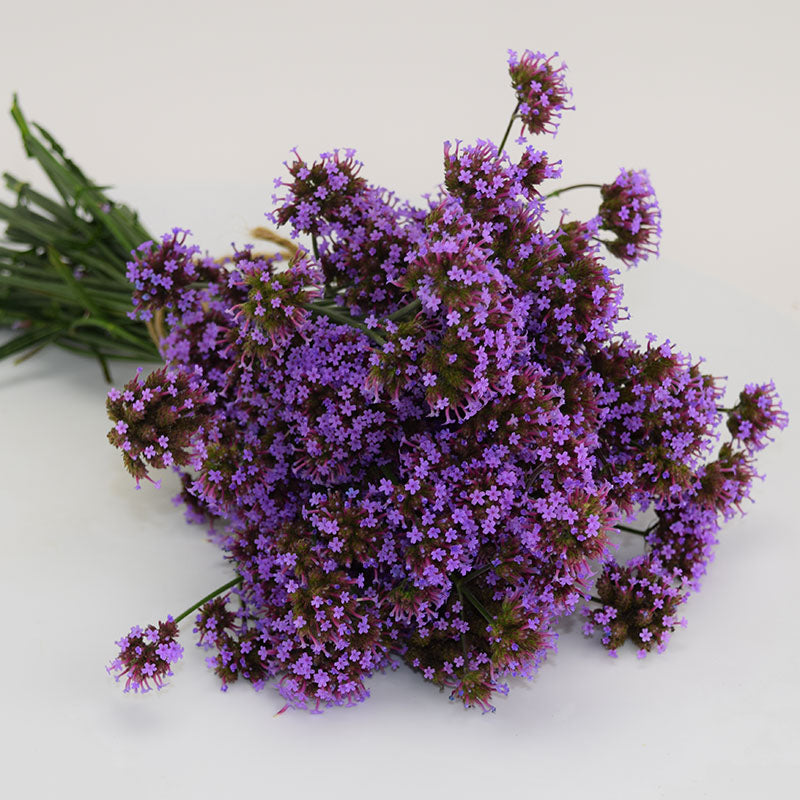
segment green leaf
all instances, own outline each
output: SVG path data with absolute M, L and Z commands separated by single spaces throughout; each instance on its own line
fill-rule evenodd
M 79 205 L 93 215 L 126 250 L 131 250 L 150 237 L 137 223 L 131 220 L 130 214 L 121 213 L 103 193 L 98 185 L 91 183 L 77 166 L 64 155 L 64 150 L 42 126 L 36 125 L 38 131 L 49 145 L 50 149 L 35 137 L 27 123 L 15 98 L 11 113 L 18 125 L 27 153 L 38 161 L 65 202 L 69 206 Z
M 39 207 L 51 215 L 53 219 L 70 228 L 75 228 L 89 237 L 92 233 L 90 224 L 76 215 L 68 208 L 34 190 L 29 183 L 24 182 L 9 173 L 2 173 L 8 189 L 17 195 L 18 203 L 28 206 L 32 204 Z
M 57 250 L 52 246 L 48 246 L 47 250 L 49 263 L 62 278 L 74 295 L 77 300 L 81 303 L 86 310 L 99 317 L 102 317 L 102 315 L 78 280 L 74 276 L 71 269 L 60 260 Z
M 0 358 L 26 351 L 24 359 L 51 342 L 79 354 L 97 357 L 107 378 L 107 359 L 161 360 L 144 324 L 127 318 L 133 292 L 126 273 L 131 251 L 144 241 L 154 239 L 141 224 L 135 211 L 107 199 L 105 187 L 91 181 L 47 130 L 25 118 L 15 94 L 11 114 L 19 130 L 26 153 L 40 164 L 58 196 L 47 196 L 6 172 L 3 176 L 6 186 L 16 194 L 16 206 L 0 203 L 0 219 L 7 223 L 0 255 L 0 325 L 23 322 L 29 328 L 0 348 Z
M 68 328 L 62 323 L 54 323 L 54 324 L 39 327 L 33 330 L 28 331 L 14 338 L 0 347 L 0 360 L 32 347 L 41 346 L 54 340 Z

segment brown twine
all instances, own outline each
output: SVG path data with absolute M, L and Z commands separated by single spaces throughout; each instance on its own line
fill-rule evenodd
M 250 232 L 251 236 L 258 239 L 271 242 L 275 244 L 281 249 L 287 252 L 290 256 L 296 253 L 298 246 L 292 241 L 263 226 L 254 227 Z
M 158 349 L 162 340 L 166 335 L 166 330 L 164 324 L 164 315 L 165 313 L 163 308 L 160 308 L 155 311 L 152 319 L 144 321 L 151 339 Z

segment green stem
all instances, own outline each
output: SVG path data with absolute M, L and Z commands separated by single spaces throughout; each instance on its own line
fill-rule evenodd
M 561 194 L 574 189 L 583 188 L 602 188 L 602 184 L 588 183 L 581 184 L 577 184 L 566 187 L 563 188 L 550 193 L 545 196 L 547 199 L 559 196 Z
M 417 298 L 399 309 L 390 315 L 389 315 L 387 319 L 394 321 L 400 320 L 415 313 L 421 309 L 421 300 Z
M 496 565 L 490 563 L 483 566 L 470 572 L 458 581 L 456 583 L 458 584 L 465 583 L 474 579 L 480 576 L 496 566 L 500 566 L 500 564 Z
M 94 346 L 90 346 L 90 350 L 96 357 L 100 365 L 105 381 L 110 384 L 112 383 L 112 378 L 107 360 L 103 354 Z
M 18 365 L 24 362 L 41 351 L 47 346 L 48 342 L 39 345 L 28 351 L 22 355 L 14 359 L 13 364 Z
M 70 331 L 85 327 L 92 327 L 104 330 L 140 348 L 147 349 L 148 339 L 137 335 L 126 330 L 113 323 L 105 321 L 104 319 L 96 317 L 84 317 L 73 322 L 70 327 Z M 153 355 L 158 355 L 154 350 Z
M 342 324 L 346 324 L 361 331 L 371 338 L 378 346 L 382 347 L 386 343 L 379 334 L 348 314 L 332 308 L 311 303 L 303 304 L 304 308 L 313 313 L 326 316 L 338 323 Z
M 457 587 L 459 594 L 463 593 L 463 595 L 484 618 L 490 625 L 494 625 L 494 621 L 485 608 L 469 590 L 465 586 L 461 585 Z
M 152 353 L 146 354 L 135 354 L 117 351 L 101 353 L 105 358 L 117 361 L 124 361 L 133 362 L 140 365 L 144 362 L 155 362 L 156 360 Z M 55 346 L 84 357 L 95 357 L 94 352 L 88 347 L 80 347 L 66 341 L 63 338 L 52 342 Z
M 314 300 L 313 304 L 318 307 L 325 307 L 337 309 L 337 308 L 341 308 L 334 298 L 335 292 L 334 295 L 326 298 Z
M 460 633 L 460 640 L 462 648 L 464 662 L 463 669 L 463 673 L 466 677 L 468 660 L 468 651 L 464 633 Z M 464 610 L 464 600 L 460 584 L 456 582 L 456 588 L 460 603 L 460 614 L 462 621 L 468 625 Z
M 635 534 L 642 536 L 646 536 L 649 531 L 644 531 L 637 529 L 621 524 L 616 524 L 615 527 L 619 530 Z
M 518 101 L 512 114 L 507 127 L 500 144 L 498 148 L 498 156 L 501 155 L 509 135 L 518 110 L 522 101 Z
M 174 619 L 175 624 L 179 623 L 190 614 L 199 608 L 207 602 L 231 588 L 242 583 L 243 578 L 240 576 L 223 585 L 218 588 L 187 609 Z

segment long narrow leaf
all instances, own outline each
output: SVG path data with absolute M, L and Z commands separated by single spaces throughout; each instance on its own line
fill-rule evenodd
M 54 220 L 69 228 L 74 228 L 89 237 L 92 233 L 90 224 L 69 211 L 66 207 L 34 190 L 29 183 L 20 180 L 9 173 L 2 173 L 8 189 L 16 194 L 19 202 L 28 206 L 32 204 L 39 207 L 44 211 L 51 215 Z
M 6 358 L 19 352 L 53 340 L 66 330 L 68 326 L 66 326 L 62 323 L 55 323 L 49 326 L 43 326 L 19 335 L 10 340 L 0 347 L 0 359 Z
M 108 379 L 108 359 L 159 360 L 158 351 L 143 322 L 129 320 L 132 288 L 127 278 L 127 264 L 132 250 L 151 237 L 143 227 L 136 212 L 107 198 L 104 187 L 91 181 L 50 133 L 40 126 L 28 123 L 15 96 L 11 112 L 28 155 L 37 161 L 49 179 L 56 194 L 50 197 L 5 172 L 3 176 L 6 186 L 16 194 L 16 205 L 0 203 L 0 221 L 6 221 L 5 241 L 0 247 L 0 324 L 23 323 L 27 329 L 0 348 L 0 358 L 20 353 L 26 358 L 51 342 L 79 354 L 96 357 Z

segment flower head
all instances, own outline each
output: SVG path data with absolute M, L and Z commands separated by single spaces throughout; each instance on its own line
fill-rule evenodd
M 159 245 L 149 241 L 140 244 L 131 254 L 133 258 L 127 265 L 127 277 L 134 287 L 132 302 L 135 308 L 132 317 L 147 320 L 152 318 L 154 309 L 176 306 L 191 283 L 213 279 L 219 267 L 211 260 L 199 258 L 199 248 L 195 245 L 186 245 L 186 239 L 192 232 L 175 227 L 170 233 L 164 234 Z
M 363 164 L 355 158 L 355 150 L 347 149 L 343 153 L 337 149 L 330 153 L 322 154 L 319 161 L 308 164 L 294 151 L 295 159 L 285 164 L 291 176 L 291 181 L 276 183 L 288 190 L 283 198 L 274 198 L 278 206 L 274 214 L 275 221 L 280 225 L 290 222 L 296 230 L 311 233 L 318 233 L 328 223 L 348 214 L 353 200 L 365 190 L 366 180 L 358 175 Z
M 192 445 L 194 435 L 209 419 L 214 398 L 207 390 L 207 386 L 203 380 L 185 370 L 170 370 L 162 368 L 151 373 L 144 381 L 140 381 L 141 367 L 135 377 L 126 384 L 123 391 L 113 389 L 108 393 L 107 404 L 108 417 L 115 423 L 108 435 L 109 442 L 123 451 L 123 460 L 126 468 L 137 481 L 148 477 L 147 465 L 162 469 L 172 465 L 183 466 L 193 463 L 198 466 Z
M 498 153 L 497 147 L 491 142 L 479 140 L 475 146 L 465 146 L 459 141 L 453 147 L 449 141 L 444 143 L 444 185 L 451 196 L 459 199 L 461 209 L 469 213 L 473 221 L 481 223 L 497 221 L 515 216 L 525 205 L 539 206 L 531 187 L 551 174 L 545 154 L 528 148 L 519 164 L 513 163 L 506 152 Z
M 602 349 L 595 359 L 595 368 L 604 379 L 604 389 L 597 395 L 603 409 L 604 421 L 598 432 L 605 449 L 604 460 L 608 468 L 607 477 L 617 485 L 615 500 L 621 508 L 630 509 L 635 501 L 647 506 L 654 499 L 668 499 L 689 488 L 697 479 L 696 473 L 713 445 L 713 432 L 720 418 L 716 406 L 722 389 L 716 380 L 700 371 L 699 366 L 687 356 L 677 352 L 668 340 L 659 345 L 653 335 L 645 347 L 639 347 L 627 336 Z
M 229 284 L 238 287 L 246 297 L 243 302 L 231 308 L 236 322 L 236 346 L 248 358 L 257 357 L 264 361 L 283 350 L 291 337 L 303 326 L 311 313 L 305 308 L 309 302 L 319 297 L 321 292 L 322 275 L 304 250 L 298 248 L 286 269 L 280 271 L 272 260 L 256 259 L 239 261 L 229 278 Z
M 727 426 L 734 438 L 742 443 L 749 451 L 753 452 L 763 449 L 771 439 L 770 432 L 776 429 L 784 429 L 788 424 L 788 415 L 784 409 L 775 389 L 774 382 L 771 381 L 767 384 L 748 384 L 739 396 L 739 401 L 728 416 Z
M 119 654 L 107 667 L 107 671 L 118 681 L 125 677 L 125 692 L 148 692 L 154 687 L 160 690 L 164 684 L 164 678 L 172 675 L 171 664 L 183 657 L 183 647 L 177 642 L 178 628 L 171 614 L 165 622 L 159 622 L 158 626 L 150 625 L 143 629 L 138 626 L 132 627 L 129 633 L 116 643 L 120 650 Z
M 602 201 L 598 212 L 601 220 L 601 228 L 616 234 L 616 239 L 605 244 L 609 251 L 629 266 L 634 266 L 651 255 L 658 255 L 661 232 L 661 212 L 646 170 L 634 171 L 622 169 L 614 183 L 603 185 L 601 189 Z
M 750 490 L 754 479 L 759 476 L 755 469 L 752 452 L 746 449 L 736 450 L 729 441 L 721 446 L 717 459 L 702 467 L 698 472 L 699 479 L 696 494 L 696 500 L 707 507 L 716 509 L 727 519 L 733 516 L 736 510 L 741 511 L 741 503 L 750 498 Z
M 572 93 L 565 83 L 566 64 L 555 62 L 558 52 L 548 57 L 542 53 L 525 50 L 520 58 L 514 51 L 509 51 L 509 74 L 519 102 L 518 116 L 523 121 L 523 128 L 534 134 L 545 132 L 555 134 L 563 110 L 572 109 L 567 104 Z
M 599 609 L 584 612 L 589 621 L 583 632 L 590 634 L 596 625 L 602 629 L 602 644 L 613 653 L 629 638 L 639 649 L 638 653 L 648 652 L 655 646 L 662 650 L 678 621 L 676 615 L 677 609 L 685 598 L 674 585 L 670 577 L 664 573 L 658 560 L 650 555 L 632 559 L 625 567 L 609 561 L 597 581 L 595 590 L 602 605 Z
M 699 591 L 701 578 L 705 575 L 708 563 L 713 559 L 713 548 L 717 543 L 716 535 L 719 529 L 719 515 L 716 507 L 703 502 L 690 491 L 682 493 L 657 512 L 657 520 L 647 536 L 647 543 L 665 570 L 687 581 L 695 591 Z

